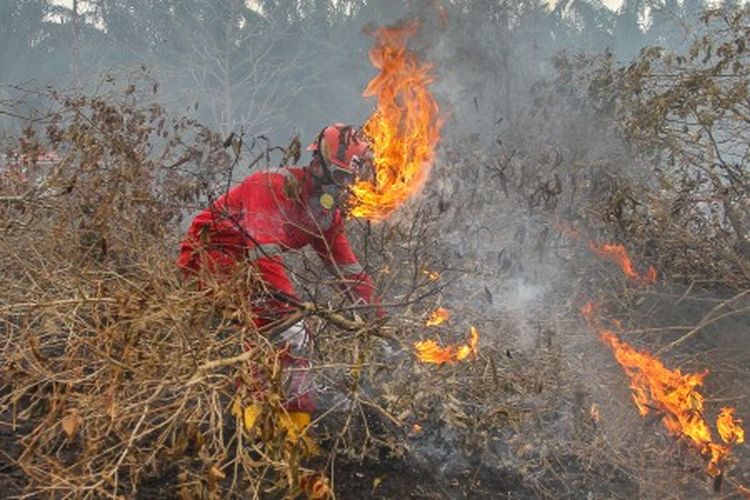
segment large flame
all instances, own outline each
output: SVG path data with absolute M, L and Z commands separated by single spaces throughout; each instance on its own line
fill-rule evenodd
M 471 325 L 469 338 L 466 343 L 460 346 L 451 346 L 443 347 L 433 340 L 419 341 L 414 344 L 418 359 L 424 363 L 441 364 L 464 360 L 471 355 L 476 356 L 478 351 L 477 348 L 479 337 L 477 329 Z
M 744 432 L 741 426 L 741 421 L 733 418 L 734 408 L 723 408 L 716 421 L 717 430 L 724 444 L 714 441 L 711 430 L 704 416 L 704 397 L 698 390 L 708 372 L 692 373 L 683 374 L 679 369 L 671 370 L 665 367 L 659 359 L 646 352 L 637 350 L 617 337 L 613 331 L 602 327 L 596 316 L 595 306 L 589 302 L 580 311 L 591 327 L 599 331 L 601 340 L 611 348 L 617 361 L 630 379 L 633 399 L 641 415 L 645 416 L 653 411 L 662 414 L 662 422 L 671 433 L 689 440 L 709 462 L 707 470 L 711 476 L 717 476 L 721 473 L 720 464 L 730 452 L 730 444 L 744 442 Z
M 670 370 L 656 357 L 646 352 L 637 350 L 619 338 L 615 332 L 603 325 L 612 325 L 621 330 L 621 323 L 616 320 L 601 320 L 597 314 L 597 309 L 593 302 L 587 302 L 580 311 L 591 329 L 599 332 L 599 338 L 611 348 L 617 361 L 630 379 L 633 399 L 642 417 L 654 411 L 662 416 L 663 425 L 673 434 L 686 438 L 708 461 L 707 471 L 713 477 L 721 479 L 721 462 L 729 455 L 732 444 L 744 442 L 744 431 L 741 426 L 742 421 L 734 418 L 734 408 L 728 407 L 722 408 L 716 420 L 716 427 L 723 444 L 714 440 L 711 430 L 704 416 L 704 396 L 698 391 L 708 371 L 684 374 L 678 369 Z M 625 275 L 631 280 L 640 284 L 653 284 L 656 280 L 656 269 L 651 267 L 642 275 L 637 272 L 623 245 L 605 243 L 600 245 L 590 241 L 589 248 L 599 256 L 618 264 Z M 566 226 L 558 224 L 565 234 L 575 239 L 581 238 L 576 230 L 567 230 Z
M 709 458 L 708 473 L 715 477 L 720 472 L 719 463 L 727 454 L 729 450 L 727 446 L 714 442 L 710 428 L 703 416 L 704 406 L 704 398 L 697 388 L 702 385 L 706 372 L 682 374 L 679 369 L 669 370 L 656 358 L 647 353 L 638 351 L 628 344 L 622 341 L 611 331 L 605 330 L 599 338 L 611 347 L 618 362 L 630 379 L 635 403 L 641 415 L 646 416 L 652 409 L 663 413 L 662 421 L 666 428 L 674 434 L 688 438 L 704 456 Z
M 363 127 L 366 135 L 370 138 L 375 155 L 375 182 L 361 181 L 354 185 L 350 211 L 353 216 L 377 220 L 382 220 L 414 194 L 419 191 L 427 179 L 431 168 L 442 122 L 437 103 L 428 87 L 432 80 L 432 66 L 418 60 L 417 55 L 406 48 L 407 42 L 417 32 L 419 25 L 416 21 L 378 29 L 375 33 L 376 44 L 369 54 L 371 62 L 380 71 L 369 83 L 363 95 L 377 97 L 377 108 Z

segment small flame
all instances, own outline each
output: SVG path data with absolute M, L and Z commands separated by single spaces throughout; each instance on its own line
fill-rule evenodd
M 417 352 L 417 356 L 419 360 L 426 363 L 441 364 L 447 363 L 453 361 L 453 348 L 450 346 L 446 347 L 442 347 L 433 340 L 415 342 L 414 346 Z
M 642 275 L 635 271 L 634 266 L 624 246 L 619 244 L 604 243 L 600 245 L 590 240 L 589 245 L 589 249 L 596 254 L 619 265 L 625 275 L 631 280 L 640 284 L 646 285 L 655 283 L 657 279 L 657 271 L 653 266 L 649 266 L 646 272 Z M 579 240 L 582 238 L 581 233 L 570 225 L 558 220 L 555 223 L 555 228 L 562 234 L 574 240 Z
M 470 355 L 477 356 L 477 348 L 479 337 L 477 329 L 473 326 L 471 326 L 470 331 L 470 337 L 465 345 L 459 347 L 456 352 L 456 359 L 460 361 L 466 359 Z
M 439 107 L 429 88 L 432 81 L 432 66 L 419 61 L 415 53 L 407 49 L 407 42 L 418 31 L 419 23 L 411 22 L 393 26 L 380 28 L 374 33 L 376 44 L 369 54 L 371 62 L 380 72 L 369 83 L 363 95 L 367 97 L 374 96 L 377 100 L 377 108 L 363 127 L 365 134 L 370 138 L 375 155 L 375 182 L 361 181 L 352 186 L 353 195 L 350 209 L 353 216 L 381 221 L 414 194 L 419 191 L 426 181 L 433 161 L 435 148 L 439 140 L 442 121 L 439 116 Z
M 601 257 L 611 261 L 619 265 L 624 273 L 630 280 L 643 284 L 651 284 L 656 282 L 657 274 L 655 268 L 649 267 L 646 273 L 642 276 L 635 270 L 632 261 L 628 255 L 624 246 L 619 244 L 614 244 L 604 243 L 600 245 L 590 241 L 589 246 L 592 251 Z
M 439 280 L 440 276 L 440 274 L 436 272 L 432 271 L 428 269 L 424 269 L 423 268 L 422 273 L 426 275 L 429 281 L 435 282 L 435 281 Z
M 721 438 L 725 443 L 732 444 L 736 443 L 739 444 L 744 443 L 744 431 L 741 426 L 742 420 L 734 419 L 734 415 L 735 409 L 730 407 L 723 407 L 716 421 L 716 427 Z
M 466 344 L 457 347 L 453 346 L 443 347 L 433 340 L 420 341 L 413 343 L 419 360 L 425 363 L 438 364 L 443 364 L 452 362 L 465 360 L 470 355 L 476 356 L 478 352 L 477 348 L 479 337 L 477 329 L 473 326 L 471 326 L 469 339 Z
M 438 307 L 430 316 L 425 323 L 426 326 L 437 326 L 447 321 L 450 317 L 450 311 L 447 309 L 442 307 Z
M 598 424 L 600 420 L 600 412 L 598 407 L 596 403 L 592 403 L 590 410 L 590 415 L 591 419 L 594 424 Z

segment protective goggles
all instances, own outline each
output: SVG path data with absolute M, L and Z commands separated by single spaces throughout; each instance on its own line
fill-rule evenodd
M 329 174 L 332 182 L 340 186 L 348 186 L 358 181 L 365 181 L 372 182 L 375 178 L 374 166 L 372 160 L 367 158 L 361 158 L 358 156 L 353 156 L 351 160 L 348 168 L 343 168 L 334 164 L 328 166 Z

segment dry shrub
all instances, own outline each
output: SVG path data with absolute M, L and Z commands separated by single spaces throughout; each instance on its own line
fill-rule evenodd
M 243 291 L 254 282 L 252 271 L 238 272 L 235 282 L 218 284 L 204 276 L 201 288 L 182 281 L 173 265 L 184 209 L 223 185 L 230 163 L 215 135 L 195 122 L 171 119 L 161 108 L 131 85 L 121 97 L 51 95 L 52 113 L 29 125 L 18 142 L 10 145 L 9 166 L 24 173 L 12 179 L 14 189 L 0 199 L 2 290 L 0 330 L 3 334 L 0 424 L 13 438 L 2 462 L 16 461 L 23 473 L 16 487 L 53 496 L 127 496 L 150 486 L 186 496 L 221 497 L 220 491 L 241 491 L 257 495 L 277 489 L 293 491 L 300 486 L 299 447 L 284 445 L 284 432 L 278 424 L 281 396 L 279 361 L 264 335 L 252 328 Z M 268 388 L 254 399 L 265 409 L 253 434 L 239 431 L 230 410 L 239 380 L 260 372 L 265 374 Z M 255 346 L 250 352 L 241 349 L 249 343 Z M 42 153 L 55 153 L 52 161 Z
M 354 459 L 375 456 L 383 449 L 404 453 L 402 424 L 411 424 L 381 397 L 383 373 L 395 373 L 393 362 L 374 359 L 387 343 L 402 351 L 400 361 L 410 372 L 414 363 L 407 353 L 435 294 L 445 286 L 431 277 L 443 270 L 427 249 L 437 241 L 432 210 L 418 207 L 391 224 L 353 228 L 362 262 L 376 278 L 387 308 L 400 314 L 408 326 L 385 328 L 362 320 L 368 311 L 349 303 L 306 251 L 288 255 L 287 264 L 306 300 L 295 315 L 259 331 L 253 327 L 246 297 L 249 288 L 259 285 L 250 267 L 238 267 L 233 280 L 219 282 L 202 275 L 197 284 L 184 281 L 173 264 L 188 212 L 204 206 L 229 186 L 235 166 L 247 162 L 238 143 L 232 159 L 217 136 L 194 121 L 170 118 L 136 83 L 119 92 L 91 97 L 50 94 L 49 113 L 29 122 L 19 139 L 6 145 L 10 154 L 4 168 L 20 174 L 3 178 L 11 185 L 0 201 L 2 283 L 2 391 L 0 395 L 0 424 L 10 447 L 1 462 L 14 473 L 16 492 L 89 497 L 147 494 L 199 497 L 294 495 L 314 484 L 309 478 L 317 474 L 303 455 L 304 442 L 289 445 L 281 421 L 284 382 L 278 355 L 266 338 L 304 316 L 317 333 L 315 374 L 324 400 L 320 438 L 330 453 L 328 467 L 333 467 L 337 455 Z M 244 431 L 231 410 L 237 397 L 241 406 L 258 405 L 262 410 L 252 431 Z M 252 140 L 250 166 L 269 161 L 270 146 L 258 152 Z M 263 392 L 246 390 L 265 379 Z M 434 378 L 420 382 L 436 390 Z M 282 163 L 293 156 L 283 151 Z
M 750 62 L 747 49 L 749 9 L 745 6 L 728 7 L 705 12 L 693 44 L 685 54 L 671 53 L 658 47 L 647 48 L 628 66 L 619 66 L 610 55 L 588 58 L 558 60 L 560 75 L 558 83 L 578 100 L 595 106 L 602 123 L 626 140 L 632 160 L 609 172 L 609 181 L 603 184 L 598 209 L 607 224 L 623 237 L 639 244 L 646 255 L 659 262 L 663 272 L 682 282 L 740 290 L 747 289 L 750 278 L 750 180 L 748 173 L 747 143 L 750 138 L 748 95 L 750 91 Z

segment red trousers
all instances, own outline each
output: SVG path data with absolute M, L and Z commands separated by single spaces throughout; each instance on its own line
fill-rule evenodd
M 289 411 L 301 411 L 312 413 L 316 407 L 316 388 L 310 369 L 311 364 L 309 358 L 312 346 L 309 330 L 302 320 L 275 334 L 269 339 L 276 349 L 283 368 L 282 379 L 285 401 L 285 408 Z M 280 297 L 281 295 L 298 300 L 280 255 L 258 258 L 253 264 L 260 279 L 258 283 L 254 283 L 248 298 L 253 314 L 253 322 L 257 328 L 262 328 L 295 312 L 294 306 Z M 189 273 L 203 268 L 220 280 L 236 272 L 238 257 L 223 250 L 208 250 L 200 255 L 200 263 L 193 260 L 183 268 Z M 259 393 L 266 390 L 267 384 L 258 370 L 251 369 L 257 379 L 257 385 L 250 390 Z M 248 349 L 254 348 L 251 344 Z

